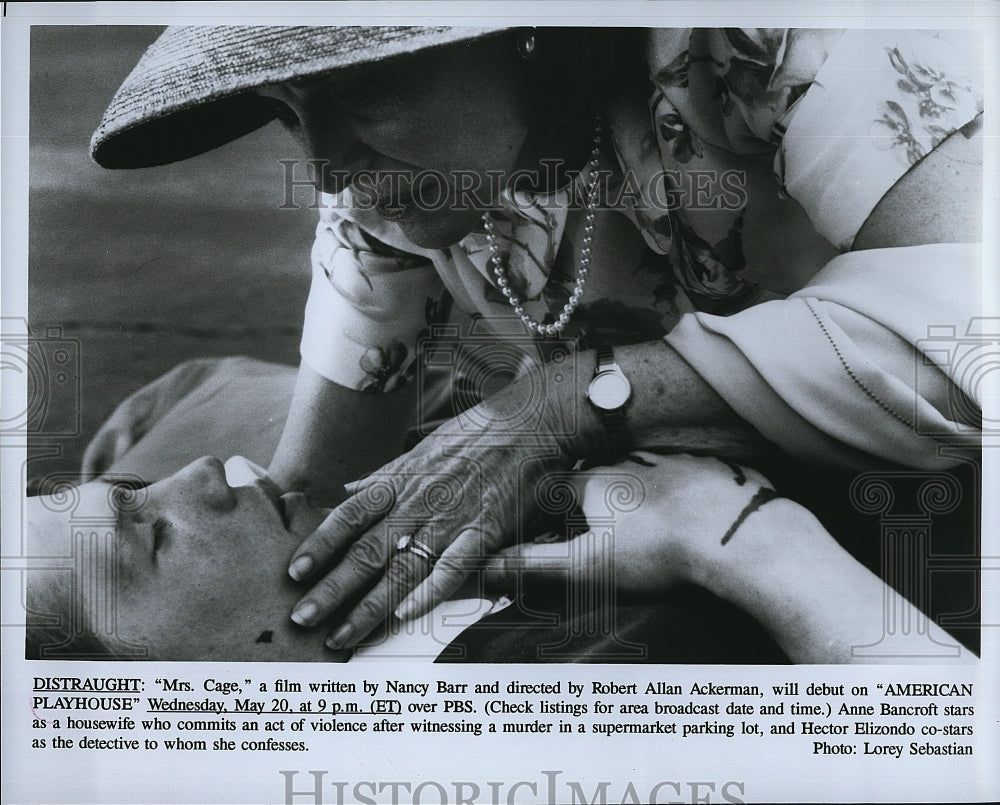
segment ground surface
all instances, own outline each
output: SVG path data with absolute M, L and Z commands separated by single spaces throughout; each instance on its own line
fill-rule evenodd
M 32 442 L 27 477 L 76 471 L 89 438 L 123 397 L 183 361 L 193 357 L 242 354 L 294 364 L 309 278 L 309 251 L 316 213 L 306 208 L 311 198 L 299 191 L 300 210 L 283 210 L 283 169 L 277 160 L 295 155 L 287 136 L 274 124 L 230 146 L 179 164 L 154 169 L 107 171 L 90 162 L 88 140 L 111 96 L 159 30 L 147 27 L 50 27 L 33 28 L 31 61 L 29 277 L 29 314 L 33 334 L 65 339 L 79 355 L 78 388 L 71 378 L 47 395 L 43 432 Z

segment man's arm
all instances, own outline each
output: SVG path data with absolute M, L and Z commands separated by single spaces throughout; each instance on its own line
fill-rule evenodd
M 973 654 L 959 648 L 949 635 L 845 551 L 810 513 L 793 502 L 779 498 L 756 509 L 724 544 L 706 540 L 696 582 L 749 613 L 764 626 L 794 663 L 884 663 L 913 662 L 914 650 L 931 642 L 955 648 L 954 662 L 975 662 Z M 904 613 L 901 617 L 920 626 L 895 634 L 893 643 L 878 651 L 863 651 L 884 639 L 886 613 Z

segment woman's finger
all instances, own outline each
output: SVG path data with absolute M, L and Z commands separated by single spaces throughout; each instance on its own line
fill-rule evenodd
M 364 488 L 368 484 L 372 474 L 369 473 L 357 479 L 345 483 L 344 488 L 348 495 L 355 495 Z
M 302 626 L 312 626 L 322 621 L 338 609 L 366 594 L 383 575 L 395 544 L 401 535 L 378 522 L 373 528 L 348 545 L 336 565 L 318 581 L 296 605 L 291 616 L 292 620 Z
M 430 549 L 429 534 L 419 531 L 412 535 L 406 535 L 389 546 L 383 574 L 377 583 L 355 604 L 339 626 L 332 631 L 326 642 L 328 648 L 336 650 L 354 647 L 388 618 L 404 597 L 428 575 L 433 559 Z M 418 551 L 398 547 L 407 539 L 417 541 Z M 358 575 L 356 565 L 351 575 L 344 576 L 348 584 L 352 583 Z M 334 574 L 348 563 L 345 555 L 345 562 L 340 564 Z
M 348 546 L 382 519 L 391 508 L 396 499 L 395 490 L 384 481 L 377 487 L 370 487 L 363 492 L 352 496 L 335 508 L 317 529 L 305 539 L 293 553 L 288 572 L 295 581 L 302 581 L 321 568 L 327 566 L 345 551 Z
M 488 557 L 483 574 L 484 584 L 491 590 L 505 592 L 517 591 L 521 578 L 527 576 L 540 580 L 563 578 L 571 571 L 580 576 L 579 561 L 574 561 L 574 553 L 584 545 L 583 541 L 591 532 L 576 535 L 573 540 L 537 541 L 521 543 L 495 553 Z M 588 490 L 594 484 L 604 484 L 607 468 L 598 468 L 574 473 L 569 479 L 576 491 L 577 504 L 585 516 Z M 603 492 L 599 495 L 603 500 Z
M 402 602 L 395 610 L 394 615 L 401 620 L 409 620 L 421 616 L 446 599 L 459 588 L 468 574 L 488 560 L 490 549 L 481 529 L 471 527 L 463 530 L 456 540 L 445 549 L 437 560 L 431 572 Z
M 454 592 L 472 570 L 482 569 L 488 585 L 495 588 L 514 589 L 510 584 L 505 586 L 504 581 L 516 582 L 516 573 L 523 571 L 541 575 L 546 571 L 566 570 L 569 566 L 567 542 L 563 541 L 552 543 L 528 543 L 512 547 L 496 553 L 494 547 L 479 528 L 468 528 L 443 553 L 429 577 L 402 602 L 394 614 L 402 620 L 408 620 L 422 615 Z M 600 469 L 575 474 L 569 479 L 576 491 L 578 503 L 582 505 L 588 484 L 603 477 Z

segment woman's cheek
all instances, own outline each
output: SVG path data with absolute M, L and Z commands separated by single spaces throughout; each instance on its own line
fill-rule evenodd
M 422 131 L 422 127 L 416 126 L 408 121 L 377 121 L 357 124 L 353 128 L 356 138 L 373 151 L 400 163 L 411 164 L 421 164 L 419 160 L 426 158 L 425 149 L 422 144 L 425 140 L 426 132 Z

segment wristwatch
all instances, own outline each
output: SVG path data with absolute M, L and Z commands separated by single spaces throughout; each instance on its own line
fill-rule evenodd
M 607 344 L 600 344 L 596 350 L 596 366 L 594 375 L 588 387 L 587 398 L 599 414 L 607 432 L 609 459 L 617 459 L 626 452 L 627 444 L 625 425 L 625 410 L 632 394 L 632 388 L 628 379 L 615 361 L 612 347 Z

